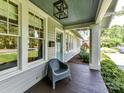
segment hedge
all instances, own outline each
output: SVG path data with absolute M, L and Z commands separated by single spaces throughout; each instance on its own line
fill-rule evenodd
M 124 93 L 124 72 L 118 68 L 116 64 L 114 64 L 114 62 L 107 57 L 105 55 L 103 59 L 101 62 L 101 73 L 105 82 L 106 85 L 110 93 Z

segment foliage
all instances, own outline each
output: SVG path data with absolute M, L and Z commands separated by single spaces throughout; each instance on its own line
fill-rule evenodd
M 124 15 L 124 5 L 121 10 L 115 13 L 116 16 L 120 16 Z
M 119 69 L 109 58 L 104 55 L 104 57 L 101 63 L 101 73 L 105 82 L 106 85 L 110 93 L 124 93 L 124 72 Z
M 16 41 L 17 38 L 16 37 L 6 36 L 0 36 L 0 49 L 6 49 L 4 48 L 9 49 L 16 49 L 17 45 L 17 39 Z
M 115 47 L 121 43 L 124 42 L 124 33 L 123 35 L 124 31 L 124 27 L 122 26 L 114 25 L 116 26 L 113 26 L 110 28 L 103 30 L 101 34 L 101 46 L 104 47 L 110 47 L 108 48 L 112 47 Z
M 81 46 L 80 53 L 80 57 L 83 61 L 84 62 L 89 63 L 89 53 L 87 52 L 87 48 L 83 46 Z
M 0 49 L 16 49 L 17 47 L 17 38 L 13 36 L 0 36 Z M 35 45 L 36 47 L 39 42 L 40 41 L 41 43 L 40 39 L 39 41 L 35 39 L 28 39 L 30 40 L 29 45 L 30 48 L 35 48 Z
M 89 53 L 85 52 L 86 53 L 80 53 L 80 57 L 84 62 L 89 63 Z

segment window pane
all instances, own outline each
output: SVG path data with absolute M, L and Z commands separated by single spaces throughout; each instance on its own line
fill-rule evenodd
M 35 21 L 34 17 L 35 18 L 33 14 L 29 12 L 29 25 L 34 26 L 35 26 L 35 25 L 34 19 Z
M 28 55 L 28 62 L 31 62 L 36 60 L 44 58 L 43 57 L 43 41 L 39 39 L 34 39 L 30 38 L 29 40 L 29 44 Z
M 17 66 L 17 37 L 7 36 L 1 36 L 0 34 L 0 71 L 10 68 Z
M 9 34 L 19 35 L 18 34 L 18 26 L 11 24 L 9 24 Z
M 7 23 L 5 22 L 0 21 L 0 33 L 7 33 Z
M 38 32 L 38 34 L 39 38 L 43 38 L 44 36 L 43 37 L 44 33 L 42 32 Z
M 10 1 L 9 2 L 9 9 L 8 7 L 9 13 L 18 14 L 18 6 L 13 3 Z
M 7 17 L 7 9 L 8 11 L 7 6 L 7 1 L 5 0 L 0 0 L 0 16 L 5 17 Z
M 43 49 L 43 40 L 40 39 L 43 39 L 43 28 L 42 23 L 43 25 L 43 20 L 34 14 L 30 12 L 29 13 L 29 42 L 28 57 L 28 62 L 31 62 L 39 59 L 43 59 L 43 52 L 44 54 Z
M 18 16 L 11 13 L 9 15 L 9 22 L 14 24 L 18 24 Z
M 8 7 L 9 13 L 9 22 L 16 24 L 18 24 L 18 6 L 11 2 L 9 2 L 9 9 Z
M 44 37 L 43 33 L 44 35 L 43 31 L 42 33 L 41 30 L 38 28 L 33 29 L 35 28 L 31 26 L 29 26 L 29 37 L 42 38 Z

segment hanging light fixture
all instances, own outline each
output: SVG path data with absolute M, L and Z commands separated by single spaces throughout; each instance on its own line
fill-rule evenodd
M 60 20 L 66 18 L 68 18 L 68 6 L 66 2 L 64 1 L 66 0 L 59 0 L 53 3 L 53 15 Z

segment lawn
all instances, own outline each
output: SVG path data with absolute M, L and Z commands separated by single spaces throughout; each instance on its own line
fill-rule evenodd
M 15 62 L 17 59 L 17 54 L 15 53 L 0 53 L 0 64 L 6 63 Z M 37 57 L 38 55 L 37 51 L 29 51 L 28 56 L 30 58 Z
M 0 64 L 12 62 L 17 60 L 17 54 L 15 53 L 0 53 Z
M 38 52 L 36 51 L 29 51 L 28 54 L 29 59 L 30 58 L 34 57 L 38 57 Z

